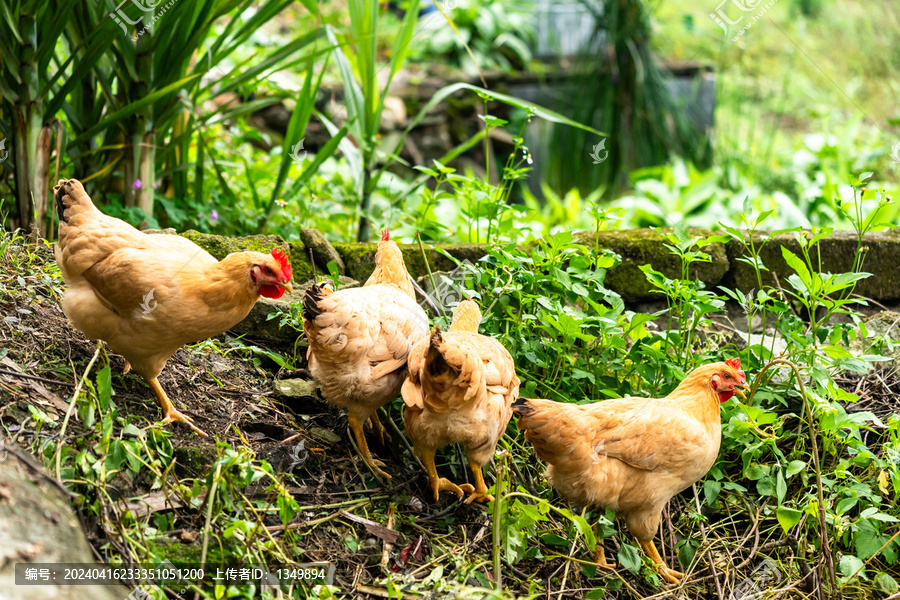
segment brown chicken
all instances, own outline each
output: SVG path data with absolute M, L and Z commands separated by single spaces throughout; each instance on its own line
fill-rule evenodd
M 504 432 L 512 414 L 511 404 L 518 396 L 519 382 L 510 353 L 497 340 L 477 333 L 481 315 L 477 303 L 465 299 L 454 311 L 452 324 L 446 334 L 436 325 L 430 336 L 423 338 L 411 350 L 408 367 L 409 377 L 404 383 L 401 392 L 405 402 L 404 423 L 417 455 L 424 461 L 436 502 L 442 489 L 461 495 L 470 493 L 465 502 L 494 500 L 488 493 L 481 470 L 493 455 L 497 442 Z M 437 450 L 451 443 L 462 444 L 475 479 L 474 487 L 469 484 L 457 485 L 437 475 L 434 456 Z
M 518 426 L 535 448 L 537 455 L 549 464 L 546 475 L 551 484 L 568 500 L 581 506 L 610 508 L 622 518 L 645 552 L 658 566 L 661 576 L 670 583 L 676 583 L 684 575 L 666 566 L 653 543 L 653 537 L 659 526 L 662 509 L 671 498 L 703 477 L 716 461 L 721 439 L 720 404 L 731 398 L 739 388 L 748 387 L 738 359 L 701 366 L 689 374 L 671 394 L 661 399 L 631 398 L 608 400 L 586 405 L 565 404 L 542 399 L 522 399 L 512 407 L 519 416 Z M 599 567 L 610 569 L 616 564 L 606 562 L 602 545 L 598 544 L 594 557 Z
M 424 311 L 415 301 L 415 292 L 400 249 L 384 230 L 376 252 L 376 268 L 363 287 L 334 291 L 324 282 L 313 285 L 306 293 L 303 303 L 304 329 L 309 340 L 308 358 L 310 371 L 320 385 L 323 395 L 329 402 L 348 410 L 349 422 L 361 455 L 375 472 L 389 479 L 390 475 L 381 469 L 385 464 L 371 456 L 362 426 L 369 420 L 382 446 L 391 439 L 378 419 L 377 410 L 397 397 L 406 375 L 407 358 L 414 343 L 427 334 L 428 320 Z
M 189 240 L 176 235 L 147 235 L 119 219 L 104 215 L 95 207 L 79 180 L 59 180 L 54 192 L 60 223 L 56 259 L 68 287 L 62 301 L 63 310 L 72 323 L 89 338 L 104 340 L 112 351 L 126 357 L 126 373 L 132 368 L 147 381 L 162 410 L 164 422 L 183 421 L 204 437 L 191 419 L 176 409 L 156 379 L 169 357 L 181 347 L 222 333 L 244 319 L 260 295 L 276 299 L 291 289 L 292 269 L 285 254 L 277 248 L 269 255 L 256 252 L 234 252 L 220 261 Z

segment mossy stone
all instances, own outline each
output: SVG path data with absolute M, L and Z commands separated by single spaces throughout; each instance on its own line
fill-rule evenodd
M 300 237 L 305 247 L 306 257 L 308 258 L 310 249 L 317 266 L 326 273 L 328 263 L 334 261 L 340 275 L 345 274 L 346 268 L 342 258 L 332 245 L 319 230 L 309 227 L 300 229 Z
M 212 234 L 207 234 L 194 230 L 189 230 L 179 234 L 195 243 L 208 252 L 217 260 L 221 260 L 230 253 L 248 250 L 269 254 L 275 248 L 279 248 L 287 253 L 292 265 L 293 281 L 302 283 L 312 278 L 312 270 L 304 245 L 299 242 L 287 242 L 278 235 L 255 235 L 231 238 L 224 236 Z
M 681 277 L 681 259 L 666 248 L 663 234 L 670 233 L 671 229 L 645 229 L 617 231 L 586 232 L 578 234 L 577 241 L 592 248 L 596 243 L 601 248 L 612 250 L 622 257 L 622 263 L 609 271 L 605 279 L 607 287 L 620 294 L 625 302 L 631 303 L 661 298 L 639 267 L 648 264 L 655 270 L 661 272 L 670 278 Z M 724 243 L 714 243 L 703 249 L 710 258 L 710 262 L 698 262 L 691 266 L 690 277 L 703 281 L 707 289 L 713 288 L 720 283 L 730 267 Z M 690 229 L 688 235 L 707 237 L 712 233 L 704 230 Z
M 313 279 L 313 268 L 310 262 L 309 254 L 305 246 L 302 242 L 292 242 L 287 242 L 289 249 L 289 256 L 292 265 L 294 282 L 302 284 Z
M 855 289 L 856 294 L 882 302 L 891 302 L 900 299 L 900 232 L 893 230 L 884 232 L 870 232 L 864 236 L 862 246 L 867 249 L 864 257 L 863 272 L 872 273 L 871 277 L 859 281 Z M 766 241 L 759 253 L 763 264 L 769 271 L 762 271 L 762 285 L 790 288 L 787 280 L 795 271 L 786 264 L 782 252 L 782 246 L 802 258 L 800 244 L 795 233 L 783 233 L 767 239 L 768 232 L 759 232 L 754 237 L 754 243 L 757 248 Z M 855 232 L 837 231 L 819 242 L 818 251 L 811 251 L 811 258 L 814 264 L 820 264 L 823 272 L 837 273 L 850 272 L 857 252 L 858 240 Z M 760 287 L 755 271 L 751 265 L 737 259 L 748 254 L 737 240 L 730 240 L 726 249 L 732 266 L 722 284 L 746 292 Z
M 249 250 L 269 254 L 275 247 L 280 248 L 286 252 L 289 250 L 288 245 L 279 235 L 258 235 L 230 238 L 225 236 L 213 234 L 207 234 L 194 230 L 189 230 L 179 234 L 200 246 L 219 261 L 229 254 Z
M 442 249 L 459 261 L 468 261 L 474 263 L 486 255 L 487 251 L 485 244 L 465 243 L 453 244 L 425 245 L 425 253 L 432 271 L 453 271 L 457 265 L 437 249 Z M 374 270 L 377 244 L 373 243 L 360 244 L 336 243 L 334 247 L 342 257 L 346 266 L 348 276 L 361 282 L 365 282 Z M 416 279 L 428 273 L 420 247 L 416 244 L 399 244 L 408 272 Z

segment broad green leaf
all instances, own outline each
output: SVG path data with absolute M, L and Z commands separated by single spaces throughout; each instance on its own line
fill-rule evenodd
M 617 559 L 625 569 L 635 574 L 638 574 L 641 564 L 641 560 L 637 548 L 629 544 L 622 544 L 617 555 Z
M 800 279 L 805 285 L 807 290 L 810 288 L 811 278 L 810 272 L 804 262 L 799 257 L 789 250 L 784 245 L 781 248 L 784 259 L 788 265 L 796 272 Z
M 802 511 L 786 507 L 781 506 L 776 509 L 776 515 L 779 522 L 786 534 L 801 521 L 803 516 Z
M 866 579 L 864 565 L 863 561 L 852 555 L 846 554 L 841 557 L 839 565 L 840 570 L 844 577 L 848 577 L 857 576 Z
M 895 594 L 900 590 L 900 587 L 895 579 L 886 573 L 880 571 L 875 577 L 873 582 L 875 589 L 887 596 Z

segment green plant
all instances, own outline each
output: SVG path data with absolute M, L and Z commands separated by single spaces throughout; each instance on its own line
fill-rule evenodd
M 671 347 L 679 361 L 685 375 L 699 365 L 694 352 L 695 335 L 701 324 L 709 325 L 708 315 L 724 307 L 724 301 L 714 292 L 704 290 L 702 282 L 692 277 L 692 268 L 696 263 L 711 262 L 711 256 L 703 250 L 708 246 L 724 241 L 726 237 L 721 235 L 701 236 L 691 236 L 683 223 L 674 227 L 674 232 L 663 234 L 663 238 L 669 242 L 663 245 L 674 255 L 680 259 L 680 275 L 674 279 L 670 279 L 660 272 L 654 270 L 651 265 L 641 265 L 640 269 L 645 273 L 649 282 L 666 296 L 668 305 L 668 325 L 666 329 L 664 352 Z
M 532 58 L 531 46 L 535 38 L 534 18 L 529 7 L 506 0 L 489 2 L 481 0 L 464 0 L 462 1 L 442 4 L 443 10 L 436 10 L 421 24 L 426 30 L 424 46 L 418 47 L 412 58 L 418 62 L 439 60 L 461 68 L 472 76 L 478 76 L 482 70 L 495 69 L 506 71 L 520 70 L 528 66 Z
M 225 102 L 211 110 L 203 110 L 204 104 L 254 87 L 269 73 L 278 68 L 300 63 L 311 67 L 311 59 L 329 51 L 316 46 L 324 32 L 306 32 L 288 43 L 254 57 L 254 63 L 229 67 L 229 60 L 256 30 L 274 18 L 291 3 L 287 0 L 268 0 L 250 12 L 250 0 L 204 0 L 199 3 L 177 3 L 165 11 L 138 11 L 138 4 L 129 4 L 120 15 L 123 27 L 109 48 L 109 58 L 95 67 L 91 86 L 76 98 L 78 110 L 69 113 L 74 139 L 67 145 L 75 160 L 92 162 L 92 178 L 123 174 L 124 206 L 139 208 L 148 220 L 153 218 L 157 183 L 168 182 L 173 197 L 184 201 L 190 197 L 188 175 L 194 168 L 193 199 L 198 204 L 204 193 L 204 163 L 208 156 L 205 130 L 214 123 L 237 118 L 280 101 L 277 94 L 242 103 Z M 94 29 L 111 21 L 106 6 L 92 5 L 83 7 L 72 27 L 74 37 L 89 37 Z M 302 133 L 318 80 L 309 69 L 290 135 Z M 238 202 L 218 164 L 212 161 L 222 193 L 233 203 Z M 307 1 L 306 9 L 314 13 L 317 7 Z M 280 173 L 276 193 L 285 175 Z M 307 55 L 295 56 L 306 49 Z
M 78 3 L 74 0 L 43 2 L 32 0 L 4 2 L 0 28 L 0 51 L 4 59 L 0 62 L 0 136 L 11 139 L 15 180 L 14 187 L 20 226 L 31 233 L 32 226 L 37 228 L 35 239 L 49 230 L 45 221 L 49 189 L 52 125 L 60 109 L 71 109 L 66 102 L 68 95 L 80 87 L 115 38 L 119 27 L 110 19 L 99 23 L 89 36 L 73 39 L 64 33 Z M 56 126 L 57 146 L 64 133 L 61 127 Z M 68 52 L 56 54 L 64 46 Z

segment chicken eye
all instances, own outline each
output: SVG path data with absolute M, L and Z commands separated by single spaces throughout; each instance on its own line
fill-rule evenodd
M 724 377 L 726 380 L 730 380 L 731 379 L 731 375 L 725 372 Z
M 274 274 L 273 270 L 269 267 L 266 267 L 265 270 L 267 275 L 274 275 Z

